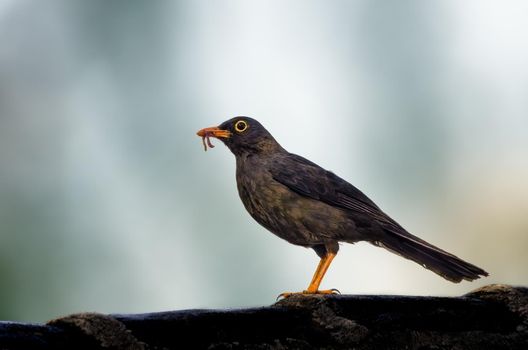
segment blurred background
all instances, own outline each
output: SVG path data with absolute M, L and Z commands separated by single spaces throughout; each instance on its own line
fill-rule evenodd
M 355 184 L 412 233 L 487 270 L 491 277 L 455 285 L 411 262 L 368 244 L 344 245 L 321 286 L 355 294 L 460 295 L 488 283 L 528 284 L 528 20 L 528 3 L 524 1 L 259 1 L 212 1 L 0 0 L 0 320 L 42 321 L 73 312 L 135 313 L 188 308 L 218 308 L 269 305 L 280 292 L 305 289 L 319 260 L 313 251 L 282 242 L 252 220 L 239 201 L 234 178 L 234 157 L 222 144 L 206 153 L 194 132 L 240 114 L 259 119 L 286 149 L 306 157 Z

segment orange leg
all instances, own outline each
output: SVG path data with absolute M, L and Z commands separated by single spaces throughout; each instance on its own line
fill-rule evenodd
M 298 292 L 294 293 L 289 292 L 281 293 L 278 298 L 282 297 L 286 298 L 293 295 L 304 294 L 334 294 L 338 292 L 334 289 L 328 290 L 320 290 L 318 289 L 323 278 L 336 254 L 334 253 L 327 253 L 320 261 L 315 272 L 308 288 L 302 292 Z
M 330 265 L 336 254 L 329 253 L 323 257 L 320 261 L 316 270 L 314 274 L 311 282 L 307 290 L 304 291 L 305 294 L 323 293 L 328 291 L 319 291 L 318 289 L 321 282 Z

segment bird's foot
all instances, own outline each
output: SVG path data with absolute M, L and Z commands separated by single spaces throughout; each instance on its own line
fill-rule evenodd
M 316 291 L 305 290 L 301 292 L 286 292 L 279 294 L 276 300 L 283 298 L 285 299 L 295 295 L 326 295 L 337 294 L 341 294 L 339 290 L 335 289 L 332 289 L 328 290 L 314 290 Z

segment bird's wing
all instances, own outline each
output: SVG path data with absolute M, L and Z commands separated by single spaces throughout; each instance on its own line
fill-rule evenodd
M 293 154 L 287 154 L 286 156 L 276 159 L 270 171 L 274 179 L 298 194 L 317 200 L 321 201 L 330 205 L 357 212 L 365 215 L 380 222 L 384 226 L 388 226 L 398 230 L 403 229 L 398 224 L 387 215 L 371 200 L 362 192 L 352 185 L 331 172 L 324 169 L 312 162 L 300 156 Z
M 417 244 L 432 247 L 442 252 L 439 248 L 432 246 L 427 242 L 411 234 L 386 214 L 371 200 L 362 192 L 358 189 L 333 173 L 322 168 L 316 164 L 300 156 L 293 154 L 288 154 L 287 156 L 277 159 L 271 171 L 273 178 L 277 181 L 299 194 L 346 210 L 350 210 L 360 214 L 367 222 L 374 219 L 379 223 L 385 233 L 403 240 L 409 240 Z M 354 220 L 361 220 L 361 217 L 356 216 Z

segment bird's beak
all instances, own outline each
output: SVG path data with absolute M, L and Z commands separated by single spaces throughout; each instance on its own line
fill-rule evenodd
M 212 136 L 218 138 L 228 138 L 232 135 L 231 134 L 228 130 L 223 130 L 217 127 L 207 127 L 209 128 L 204 128 L 198 131 L 197 135 L 203 138 Z
M 228 130 L 224 130 L 217 127 L 207 127 L 209 128 L 204 128 L 198 131 L 197 134 L 200 137 L 202 137 L 202 141 L 204 146 L 204 150 L 207 151 L 207 147 L 213 148 L 214 146 L 211 142 L 209 138 L 209 137 L 224 138 L 228 138 L 232 135 L 231 134 Z

